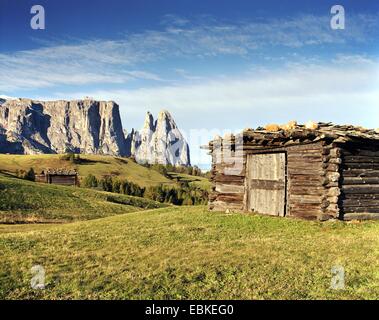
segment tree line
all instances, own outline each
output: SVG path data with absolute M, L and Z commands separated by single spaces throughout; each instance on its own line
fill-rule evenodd
M 85 177 L 82 183 L 82 186 L 88 188 L 93 188 L 104 191 L 146 198 L 163 203 L 168 203 L 176 205 L 197 205 L 206 204 L 208 201 L 208 192 L 192 186 L 187 183 L 182 183 L 180 187 L 160 185 L 145 188 L 138 185 L 125 179 L 115 179 L 111 176 L 106 176 L 99 179 L 95 176 L 91 174 Z

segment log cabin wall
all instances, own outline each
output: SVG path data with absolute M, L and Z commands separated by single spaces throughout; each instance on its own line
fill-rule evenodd
M 235 167 L 235 152 L 225 159 L 221 155 L 223 151 L 221 144 L 212 150 L 212 188 L 209 209 L 217 211 L 250 211 L 247 205 L 249 196 L 249 189 L 246 174 L 246 167 L 247 157 L 251 154 L 273 153 L 284 152 L 286 156 L 286 171 L 287 177 L 285 203 L 285 216 L 307 219 L 316 219 L 325 220 L 338 217 L 339 211 L 338 203 L 340 191 L 339 186 L 340 176 L 339 172 L 340 156 L 340 149 L 321 140 L 315 143 L 301 144 L 278 148 L 266 148 L 258 147 L 252 144 L 243 144 L 242 171 L 231 174 L 225 174 L 225 169 L 229 167 L 228 163 L 232 163 Z
M 339 213 L 338 202 L 340 192 L 339 183 L 340 176 L 339 171 L 339 166 L 341 162 L 339 149 L 325 141 L 289 147 L 287 149 L 287 157 L 288 187 L 287 191 L 288 195 L 287 210 L 287 216 L 308 219 L 327 220 L 331 218 L 337 218 Z
M 334 218 L 338 216 L 338 201 L 339 189 L 338 185 L 339 177 L 339 164 L 337 149 L 327 144 L 323 141 L 314 143 L 302 144 L 281 148 L 268 148 L 265 150 L 254 150 L 246 153 L 266 153 L 285 152 L 287 156 L 286 210 L 285 216 L 307 219 L 315 219 L 326 220 L 330 218 Z M 252 148 L 246 145 L 246 149 Z M 248 212 L 248 207 L 244 209 Z
M 283 186 L 282 179 L 277 177 L 278 174 L 265 174 L 263 169 L 283 173 L 282 169 L 274 171 L 282 167 L 283 157 L 269 156 L 249 156 L 262 153 L 286 153 L 285 216 L 307 219 L 325 220 L 335 218 L 347 220 L 356 219 L 379 219 L 379 129 L 370 129 L 349 125 L 335 125 L 331 123 L 314 123 L 299 126 L 295 121 L 286 125 L 269 125 L 255 129 L 245 129 L 239 134 L 226 139 L 231 147 L 231 153 L 227 151 L 227 156 L 222 156 L 224 140 L 219 137 L 211 141 L 207 148 L 212 156 L 212 178 L 213 186 L 210 196 L 210 209 L 215 210 L 250 211 L 256 207 L 266 209 L 274 214 L 283 215 L 282 207 L 277 190 Z M 250 165 L 253 158 L 260 163 L 255 166 L 257 174 L 250 175 L 251 170 L 245 167 L 255 168 Z M 235 166 L 236 153 L 239 154 L 236 168 L 242 169 L 227 173 L 231 163 Z M 269 210 L 272 206 L 263 205 L 273 197 L 277 202 L 273 210 Z M 249 194 L 250 189 L 258 191 L 252 199 Z M 279 168 L 276 159 L 281 159 Z
M 307 219 L 315 219 L 321 216 L 322 212 L 321 208 L 325 197 L 325 188 L 322 183 L 322 179 L 325 173 L 323 166 L 323 145 L 320 141 L 320 143 L 300 145 L 286 148 L 287 156 L 287 193 L 286 216 L 291 217 L 295 217 Z
M 212 162 L 211 175 L 212 187 L 209 199 L 209 210 L 220 211 L 231 210 L 241 212 L 244 210 L 245 185 L 246 159 L 246 153 L 225 152 L 220 144 L 214 148 L 211 154 L 212 156 Z
M 371 149 L 364 148 L 366 144 L 357 145 L 351 144 L 342 147 L 341 185 L 342 184 L 339 204 L 341 211 L 341 218 L 345 220 L 358 219 L 379 219 L 379 147 L 374 145 Z

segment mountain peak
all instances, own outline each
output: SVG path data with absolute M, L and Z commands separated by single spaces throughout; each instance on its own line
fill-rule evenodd
M 154 129 L 154 119 L 152 114 L 148 111 L 146 114 L 144 124 L 143 129 L 147 129 L 153 131 Z
M 185 166 L 190 165 L 189 147 L 183 136 L 179 130 L 171 114 L 166 110 L 161 110 L 158 114 L 157 120 L 155 122 L 152 114 L 148 111 L 146 116 L 144 126 L 140 133 L 136 132 L 131 143 L 131 152 L 139 163 L 147 163 L 152 164 L 157 163 L 162 164 L 183 165 Z
M 168 132 L 174 129 L 177 129 L 177 126 L 171 114 L 166 110 L 161 110 L 158 114 L 157 124 L 156 125 L 158 131 L 161 127 L 162 128 Z
M 6 134 L 0 134 L 0 153 L 32 154 L 49 153 L 62 153 L 69 152 L 93 154 L 126 155 L 125 139 L 121 122 L 118 105 L 113 102 L 107 101 L 76 100 L 68 101 L 63 100 L 53 101 L 36 101 L 29 99 L 19 99 L 15 100 L 7 100 L 0 105 L 0 126 Z M 17 136 L 17 139 L 12 139 L 11 136 Z

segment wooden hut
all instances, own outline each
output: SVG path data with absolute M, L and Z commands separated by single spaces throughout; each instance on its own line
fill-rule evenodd
M 298 125 L 293 122 L 283 126 L 272 125 L 256 129 L 245 129 L 242 133 L 221 138 L 219 137 L 210 142 L 208 147 L 212 158 L 212 181 L 213 185 L 209 203 L 211 210 L 255 212 L 269 215 L 324 220 L 335 218 L 346 220 L 357 219 L 372 219 L 379 218 L 379 132 L 349 125 L 334 125 L 330 123 L 313 123 L 306 125 Z
M 42 171 L 40 175 L 36 175 L 36 182 L 42 182 L 50 184 L 54 184 L 70 186 L 77 186 L 79 181 L 78 180 L 78 174 L 76 170 L 64 169 L 47 169 L 46 171 Z

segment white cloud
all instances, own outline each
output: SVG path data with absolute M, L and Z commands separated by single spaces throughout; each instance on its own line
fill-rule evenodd
M 145 112 L 149 110 L 156 114 L 163 108 L 170 110 L 182 130 L 186 132 L 191 144 L 191 153 L 194 163 L 201 163 L 210 161 L 198 147 L 212 138 L 215 132 L 222 133 L 226 130 L 234 130 L 246 127 L 254 127 L 272 122 L 283 123 L 294 119 L 303 123 L 311 119 L 317 121 L 332 121 L 340 123 L 350 123 L 372 127 L 379 127 L 379 61 L 362 56 L 340 56 L 328 63 L 314 64 L 292 64 L 278 69 L 262 69 L 258 72 L 231 79 L 226 78 L 202 80 L 195 83 L 130 90 L 99 91 L 90 93 L 91 97 L 116 101 L 120 106 L 125 128 L 138 127 L 142 125 Z M 201 139 L 194 139 L 190 135 L 192 129 L 204 129 Z M 81 98 L 88 93 L 82 92 L 73 94 L 69 98 Z
M 91 40 L 73 44 L 53 44 L 38 49 L 13 53 L 0 54 L 0 68 L 2 75 L 0 90 L 7 92 L 28 89 L 68 85 L 113 84 L 125 83 L 134 79 L 161 81 L 162 77 L 146 69 L 146 63 L 164 60 L 170 62 L 172 58 L 205 59 L 217 56 L 233 56 L 246 57 L 258 53 L 277 51 L 277 47 L 290 48 L 312 47 L 326 45 L 378 41 L 375 37 L 379 24 L 378 15 L 350 15 L 347 27 L 339 32 L 330 29 L 328 16 L 300 15 L 286 19 L 270 19 L 263 22 L 250 21 L 229 23 L 207 18 L 193 21 L 174 16 L 165 16 L 165 27 L 162 31 L 150 30 L 141 33 L 127 34 L 124 38 L 117 40 Z

